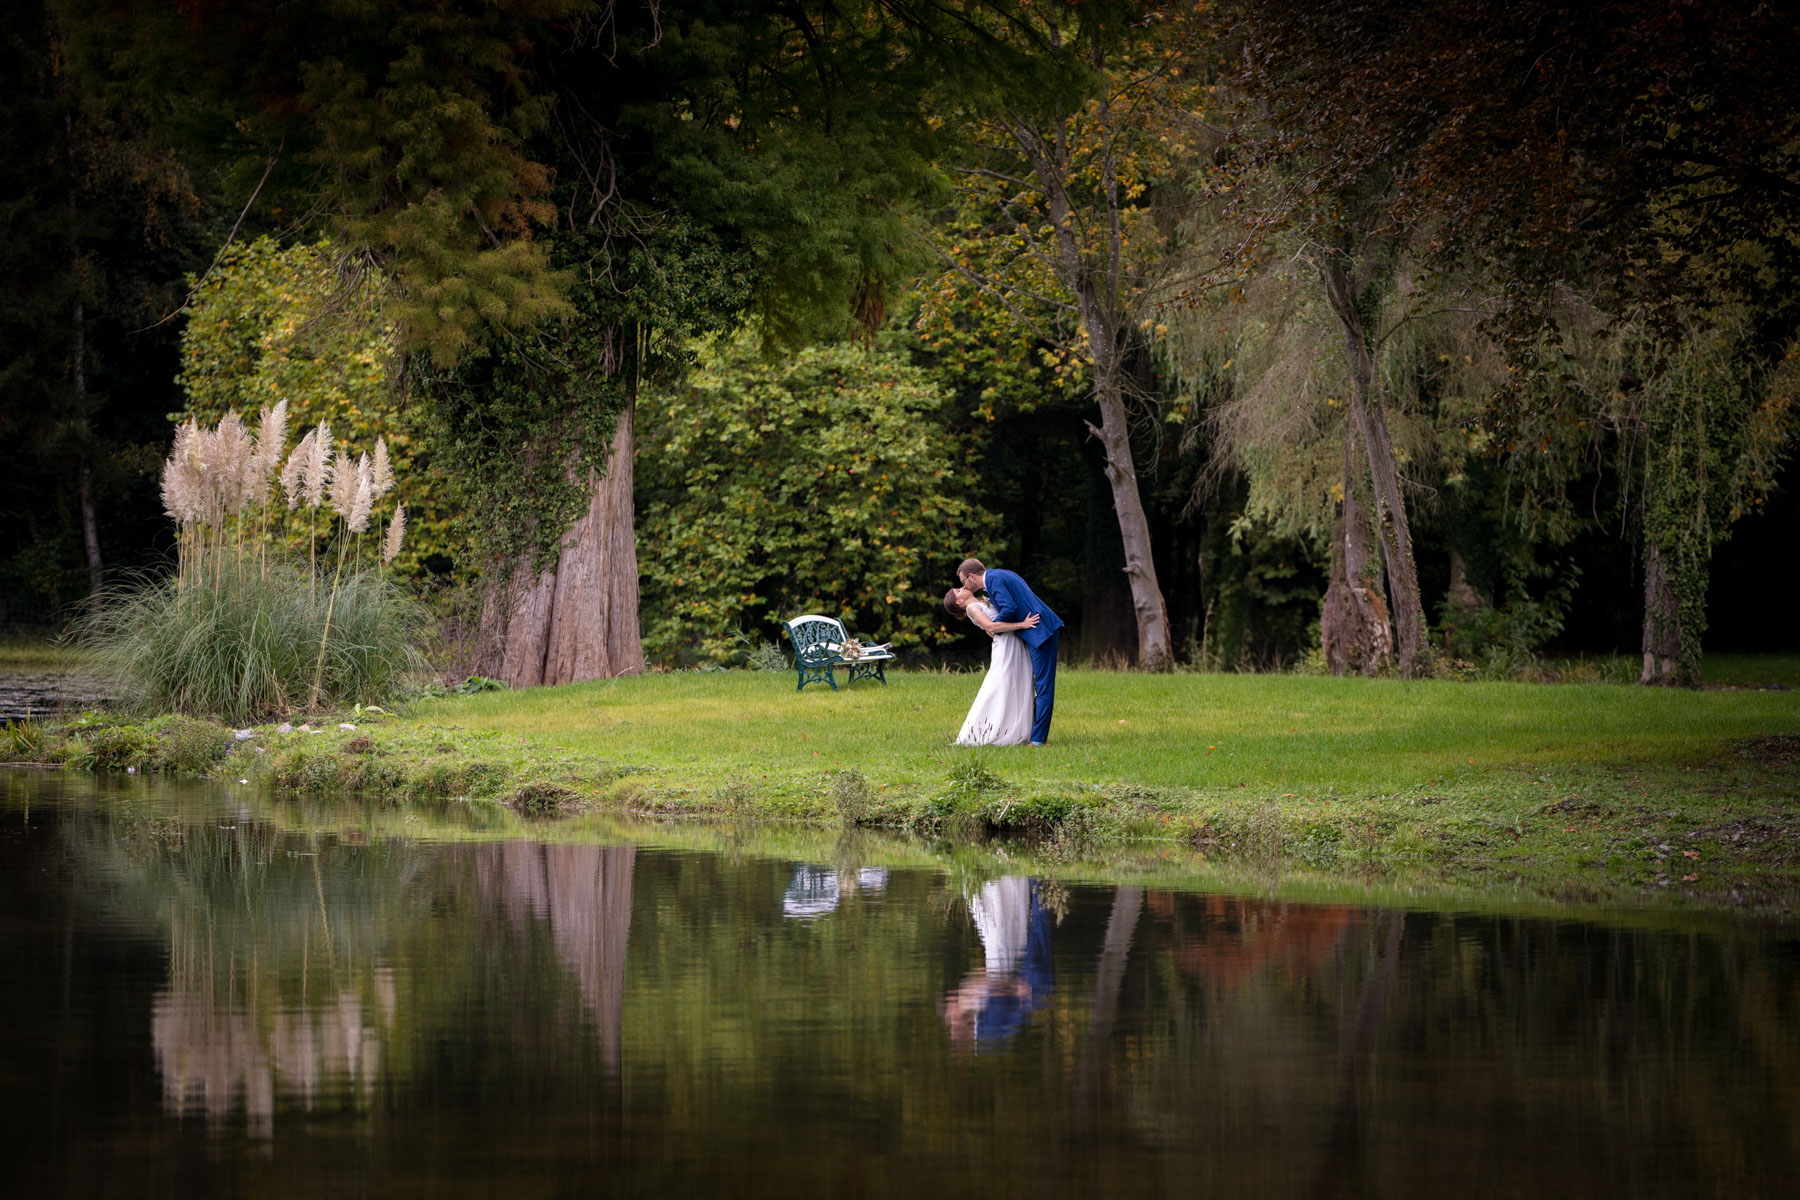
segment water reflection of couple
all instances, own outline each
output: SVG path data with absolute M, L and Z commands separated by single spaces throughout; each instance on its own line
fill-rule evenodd
M 953 1044 L 982 1051 L 994 1050 L 1024 1027 L 1032 1013 L 1047 1003 L 1053 989 L 1050 933 L 1055 917 L 1043 904 L 1038 887 L 1027 877 L 1011 876 L 988 883 L 969 901 L 970 912 L 984 947 L 984 962 L 945 997 L 940 1008 Z

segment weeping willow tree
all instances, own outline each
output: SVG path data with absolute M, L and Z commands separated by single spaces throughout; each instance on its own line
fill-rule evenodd
M 1759 347 L 1756 329 L 1737 311 L 1632 312 L 1611 316 L 1564 293 L 1554 321 L 1534 344 L 1514 356 L 1538 368 L 1517 375 L 1492 408 L 1506 443 L 1509 468 L 1535 508 L 1566 520 L 1574 501 L 1569 484 L 1593 464 L 1616 475 L 1616 523 L 1634 537 L 1643 573 L 1643 684 L 1689 686 L 1699 683 L 1710 560 L 1739 519 L 1764 505 L 1794 437 L 1800 363 L 1794 346 L 1775 356 Z
M 1395 264 L 1365 312 L 1367 362 L 1345 351 L 1341 313 L 1319 282 L 1318 268 L 1302 246 L 1297 253 L 1267 255 L 1272 264 L 1213 301 L 1187 311 L 1172 324 L 1168 363 L 1191 391 L 1182 441 L 1185 451 L 1207 443 L 1211 456 L 1195 500 L 1235 473 L 1248 489 L 1234 536 L 1254 528 L 1307 542 L 1329 559 L 1329 585 L 1321 611 L 1321 647 L 1333 673 L 1376 673 L 1410 642 L 1411 673 L 1424 668 L 1423 627 L 1406 629 L 1395 613 L 1406 604 L 1420 608 L 1412 555 L 1407 508 L 1442 506 L 1446 492 L 1468 483 L 1470 466 L 1491 448 L 1478 418 L 1483 399 L 1504 376 L 1504 363 L 1478 327 L 1486 302 L 1468 282 L 1419 275 L 1404 264 Z M 1452 562 L 1452 590 L 1472 598 L 1459 553 Z M 1371 430 L 1378 415 L 1381 446 L 1370 454 Z M 1395 476 L 1388 487 L 1379 482 L 1384 464 Z

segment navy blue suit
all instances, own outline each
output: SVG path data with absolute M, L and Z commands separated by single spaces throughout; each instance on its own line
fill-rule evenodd
M 1064 626 L 1062 620 L 1035 595 L 1021 577 L 1010 571 L 990 569 L 985 572 L 984 588 L 995 610 L 995 620 L 1005 622 L 1019 622 L 1035 611 L 1041 618 L 1037 626 L 1016 632 L 1028 647 L 1032 668 L 1036 711 L 1030 740 L 1035 744 L 1047 743 L 1054 704 L 1055 672 L 1060 629 Z

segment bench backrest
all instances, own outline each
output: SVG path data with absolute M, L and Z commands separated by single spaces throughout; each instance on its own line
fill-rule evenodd
M 836 618 L 807 613 L 785 623 L 796 654 L 802 655 L 816 647 L 823 647 L 835 653 L 840 651 L 847 638 L 844 626 Z

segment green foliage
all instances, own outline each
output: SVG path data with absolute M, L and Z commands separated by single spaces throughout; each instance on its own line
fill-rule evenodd
M 556 235 L 557 259 L 580 280 L 571 292 L 575 315 L 470 357 L 455 370 L 428 373 L 420 386 L 430 398 L 431 437 L 460 503 L 475 550 L 484 564 L 526 556 L 543 566 L 555 560 L 564 532 L 591 504 L 594 480 L 603 473 L 618 417 L 641 385 L 676 377 L 691 359 L 687 347 L 695 337 L 721 330 L 740 316 L 750 302 L 743 277 L 747 262 L 706 231 L 680 220 L 651 221 L 625 249 L 615 245 L 605 231 L 588 229 Z
M 384 282 L 376 276 L 345 277 L 349 268 L 328 242 L 286 247 L 264 236 L 226 249 L 207 277 L 196 286 L 183 336 L 180 382 L 187 396 L 187 410 L 175 419 L 215 423 L 232 410 L 248 418 L 286 399 L 290 429 L 297 433 L 328 421 L 336 441 L 366 452 L 385 437 L 406 506 L 406 538 L 394 566 L 403 574 L 417 576 L 427 558 L 458 558 L 465 535 L 451 478 L 432 467 L 423 407 L 405 402 L 396 377 L 399 365 L 394 326 L 385 315 Z M 264 535 L 285 549 L 306 556 L 309 543 L 325 533 L 309 509 L 284 508 L 277 502 L 263 518 Z
M 81 636 L 103 669 L 115 677 L 120 693 L 141 709 L 215 716 L 237 722 L 293 712 L 307 705 L 315 675 L 322 661 L 320 702 L 331 705 L 373 701 L 396 692 L 426 667 L 421 644 L 429 629 L 429 615 L 381 571 L 353 568 L 344 571 L 331 602 L 332 579 L 313 580 L 305 566 L 271 561 L 264 570 L 253 563 L 215 578 L 147 582 L 115 589 L 99 598 L 85 619 Z
M 70 765 L 83 769 L 104 771 L 147 768 L 152 761 L 156 748 L 154 734 L 134 724 L 95 727 L 85 731 L 65 747 L 65 761 Z
M 1319 603 L 1325 583 L 1304 538 L 1274 536 L 1244 520 L 1227 530 L 1223 521 L 1213 521 L 1203 548 L 1208 560 L 1207 602 L 1202 639 L 1194 658 L 1203 669 L 1222 670 L 1278 669 L 1304 657 L 1319 641 Z
M 232 731 L 215 723 L 178 716 L 165 717 L 151 724 L 156 738 L 154 769 L 179 776 L 201 776 L 206 774 L 218 763 L 225 759 L 234 744 Z
M 377 5 L 257 0 L 182 14 L 101 0 L 79 0 L 69 11 L 73 61 L 80 72 L 137 94 L 193 159 L 218 159 L 236 196 L 260 195 L 259 217 L 322 223 L 341 244 L 384 264 L 396 283 L 392 312 L 402 349 L 449 363 L 501 331 L 531 326 L 560 311 L 566 285 L 531 232 L 554 217 L 548 199 L 551 172 L 527 152 L 525 142 L 546 127 L 552 103 L 531 66 L 533 44 L 559 23 L 579 20 L 578 0 L 505 0 L 474 6 L 412 0 Z
M 0 762 L 15 763 L 41 762 L 49 746 L 49 741 L 40 723 L 33 720 L 14 720 L 0 725 Z
M 659 393 L 645 402 L 638 464 L 641 511 L 640 549 L 647 653 L 665 662 L 687 652 L 710 660 L 729 653 L 733 630 L 742 625 L 774 633 L 780 621 L 806 611 L 838 616 L 851 630 L 906 646 L 946 637 L 937 590 L 961 549 L 979 544 L 993 523 L 972 494 L 974 446 L 945 428 L 944 399 L 923 373 L 894 355 L 838 346 L 806 349 L 777 365 L 727 357 L 682 388 Z

